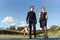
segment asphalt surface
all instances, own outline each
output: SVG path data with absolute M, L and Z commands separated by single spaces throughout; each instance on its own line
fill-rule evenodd
M 60 40 L 60 38 L 46 38 L 48 39 L 40 38 L 35 38 L 37 39 L 31 38 L 33 39 L 25 38 L 0 38 L 0 40 Z

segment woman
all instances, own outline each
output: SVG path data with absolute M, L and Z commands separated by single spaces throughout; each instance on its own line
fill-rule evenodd
M 39 20 L 40 26 L 42 29 L 44 33 L 44 38 L 48 38 L 47 31 L 47 24 L 48 16 L 45 8 L 43 7 L 42 6 L 40 15 Z

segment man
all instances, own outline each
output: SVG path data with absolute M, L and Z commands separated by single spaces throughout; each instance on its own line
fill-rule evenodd
M 36 23 L 37 23 L 35 11 L 34 13 L 33 9 L 34 11 L 34 6 L 30 6 L 30 10 L 27 15 L 26 22 L 29 23 L 29 39 L 33 38 L 31 37 L 32 31 L 32 26 L 33 26 L 34 38 L 36 38 Z

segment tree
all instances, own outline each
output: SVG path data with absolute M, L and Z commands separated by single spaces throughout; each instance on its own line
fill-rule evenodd
M 15 26 L 10 26 L 10 30 L 16 30 Z
M 54 25 L 53 25 L 49 28 L 52 29 L 56 29 L 54 30 L 59 29 L 59 26 L 55 25 Z
M 21 26 L 20 26 L 16 28 L 18 29 L 16 30 L 23 30 L 25 28 Z

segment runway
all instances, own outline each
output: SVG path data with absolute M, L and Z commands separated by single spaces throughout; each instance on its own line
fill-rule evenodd
M 31 38 L 33 39 L 25 38 L 0 38 L 0 40 L 60 40 L 60 38 L 46 38 L 48 39 L 40 38 L 35 38 L 37 39 Z

